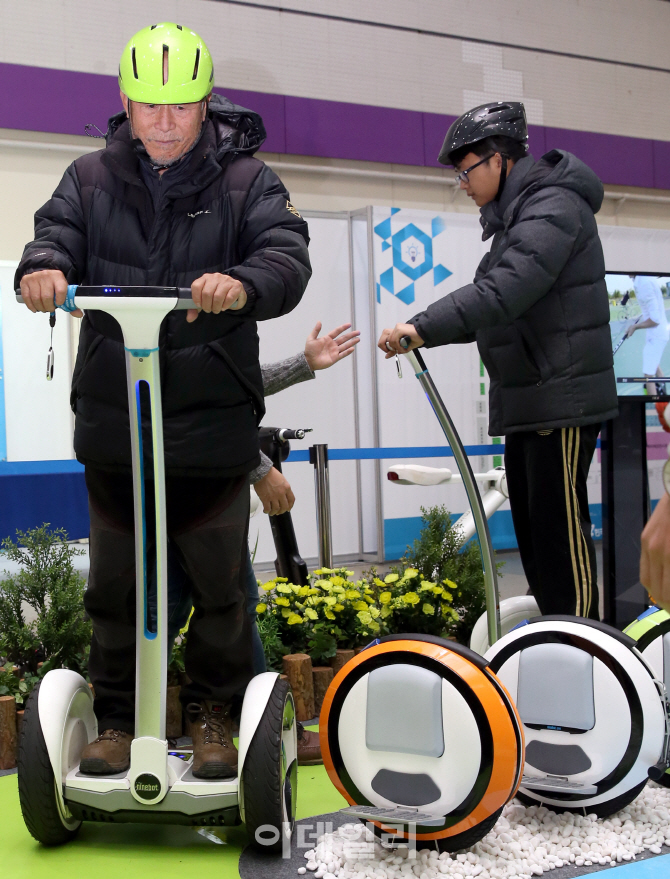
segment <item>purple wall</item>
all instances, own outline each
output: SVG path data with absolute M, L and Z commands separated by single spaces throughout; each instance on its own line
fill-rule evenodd
M 440 168 L 436 159 L 447 129 L 455 117 L 421 112 L 236 90 L 226 90 L 225 94 L 236 102 L 256 110 L 264 119 L 268 134 L 264 149 L 270 152 L 340 159 L 360 160 Z M 0 128 L 84 135 L 84 124 L 92 122 L 104 131 L 107 118 L 121 108 L 116 78 L 111 76 L 5 64 L 0 64 Z M 588 164 L 608 184 L 670 189 L 670 142 L 534 126 L 530 126 L 530 151 L 537 157 L 553 147 L 571 151 Z

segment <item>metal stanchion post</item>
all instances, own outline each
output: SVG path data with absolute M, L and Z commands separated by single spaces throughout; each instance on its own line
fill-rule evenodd
M 318 541 L 319 567 L 333 568 L 332 538 L 332 531 L 329 484 L 328 455 L 328 444 L 315 444 L 309 448 L 310 462 L 314 467 Z

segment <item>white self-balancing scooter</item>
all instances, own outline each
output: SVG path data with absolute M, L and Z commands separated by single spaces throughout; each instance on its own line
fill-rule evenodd
M 394 845 L 414 840 L 449 853 L 475 844 L 494 826 L 504 807 L 514 796 L 520 782 L 524 759 L 523 727 L 511 697 L 483 658 L 468 648 L 441 638 L 411 633 L 377 639 L 339 671 L 327 691 L 322 710 L 320 732 L 322 755 L 331 781 L 350 804 L 341 812 L 366 822 L 376 836 Z M 499 637 L 496 573 L 485 509 L 460 438 L 419 354 L 411 351 L 407 356 L 431 403 L 454 454 L 470 503 L 473 519 L 480 538 L 488 615 L 488 634 L 492 642 Z
M 652 606 L 645 611 L 625 629 L 624 633 L 636 641 L 638 649 L 653 669 L 658 679 L 663 682 L 667 692 L 670 688 L 670 613 L 657 606 Z M 665 787 L 670 788 L 670 769 L 660 766 L 649 772 L 653 780 Z M 666 709 L 670 718 L 670 701 L 666 701 Z
M 165 733 L 167 658 L 167 547 L 162 416 L 159 362 L 159 328 L 169 311 L 194 307 L 190 289 L 151 287 L 70 287 L 63 309 L 102 310 L 114 317 L 122 328 L 125 348 L 131 433 L 135 510 L 137 647 L 135 738 L 132 742 L 129 771 L 109 776 L 82 775 L 79 770 L 81 751 L 99 735 L 91 691 L 83 677 L 65 668 L 48 672 L 27 702 L 18 761 L 19 796 L 24 820 L 33 838 L 46 845 L 62 844 L 76 836 L 82 821 L 184 824 L 197 826 L 246 824 L 251 844 L 265 852 L 279 852 L 290 843 L 295 820 L 297 785 L 297 739 L 294 703 L 290 688 L 275 672 L 255 676 L 246 689 L 240 721 L 237 777 L 210 780 L 193 777 L 190 753 L 169 751 Z M 157 617 L 155 632 L 148 627 L 145 489 L 141 415 L 151 423 L 155 506 Z

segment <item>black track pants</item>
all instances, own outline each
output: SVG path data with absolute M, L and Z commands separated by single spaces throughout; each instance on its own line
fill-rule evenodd
M 596 561 L 588 504 L 587 478 L 601 424 L 580 427 L 514 433 L 505 437 L 505 463 L 511 510 L 522 563 L 530 588 L 543 614 L 569 614 L 599 619 Z
M 168 538 L 175 556 L 192 585 L 194 611 L 190 621 L 185 664 L 190 683 L 182 688 L 181 699 L 184 704 L 210 699 L 227 702 L 241 695 L 252 676 L 251 620 L 246 610 L 246 571 L 249 500 L 248 477 L 220 478 L 166 477 Z M 95 710 L 100 730 L 112 728 L 134 733 L 135 669 L 135 557 L 132 476 L 106 472 L 86 466 L 91 526 L 89 583 L 85 595 L 85 606 L 94 626 L 88 670 L 95 690 Z M 153 485 L 146 483 L 148 571 L 155 562 L 155 536 L 148 530 L 153 518 Z

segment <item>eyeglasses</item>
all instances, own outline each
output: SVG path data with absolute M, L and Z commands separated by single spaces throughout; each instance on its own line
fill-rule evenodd
M 459 184 L 461 183 L 467 184 L 468 180 L 468 174 L 473 170 L 493 157 L 496 153 L 493 153 L 467 168 L 461 171 L 456 173 L 455 179 Z

